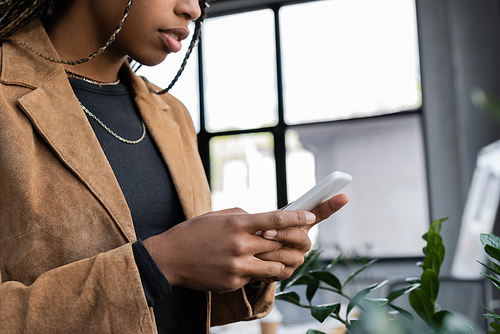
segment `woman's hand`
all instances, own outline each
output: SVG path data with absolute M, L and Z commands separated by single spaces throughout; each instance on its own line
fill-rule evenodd
M 339 210 L 348 203 L 349 199 L 350 199 L 348 195 L 344 194 L 339 194 L 325 201 L 312 210 L 312 213 L 316 215 L 316 220 L 314 224 L 311 224 L 307 226 L 300 227 L 306 231 L 309 231 L 313 226 L 322 221 L 328 218 L 333 214 Z
M 175 226 L 162 234 L 143 240 L 144 244 L 165 276 L 173 286 L 181 286 L 197 290 L 224 292 L 234 291 L 249 282 L 252 277 L 272 281 L 286 278 L 291 274 L 288 266 L 298 266 L 297 255 L 305 253 L 310 246 L 310 242 L 305 231 L 318 220 L 313 213 L 298 211 L 277 211 L 259 214 L 248 214 L 239 208 L 209 213 L 192 219 Z M 277 231 L 274 241 L 254 234 L 258 231 L 266 231 L 266 236 L 274 233 L 269 231 Z M 284 241 L 293 245 L 291 253 L 282 249 Z M 264 256 L 265 261 L 254 256 L 256 254 L 276 254 L 272 258 Z
M 320 204 L 312 211 L 316 218 L 314 224 L 311 224 L 278 230 L 271 230 L 263 231 L 262 236 L 266 239 L 282 242 L 284 245 L 282 248 L 265 253 L 257 254 L 256 257 L 262 260 L 284 263 L 285 267 L 279 276 L 271 277 L 261 277 L 255 278 L 261 281 L 267 282 L 283 280 L 291 276 L 294 271 L 303 263 L 305 253 L 310 249 L 311 243 L 307 235 L 308 231 L 316 224 L 326 219 L 345 205 L 349 201 L 349 197 L 345 194 L 340 194 Z

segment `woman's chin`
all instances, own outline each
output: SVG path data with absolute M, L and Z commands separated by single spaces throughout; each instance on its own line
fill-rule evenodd
M 161 54 L 153 56 L 150 55 L 146 57 L 143 56 L 139 57 L 135 57 L 131 56 L 134 60 L 143 65 L 148 66 L 155 66 L 161 63 L 165 60 L 169 53 L 166 53 L 166 52 Z

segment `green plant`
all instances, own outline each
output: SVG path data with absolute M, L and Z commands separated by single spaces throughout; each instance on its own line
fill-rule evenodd
M 500 238 L 497 236 L 489 234 L 481 234 L 480 239 L 484 247 L 485 252 L 489 255 L 491 266 L 477 261 L 492 272 L 492 274 L 482 274 L 486 276 L 497 289 L 500 289 L 500 281 L 498 277 L 493 275 L 500 275 L 500 265 L 496 262 L 500 261 Z M 491 334 L 500 334 L 500 323 L 496 322 L 500 320 L 500 316 L 493 311 L 488 309 L 486 309 L 488 313 L 484 315 L 486 319 L 491 319 L 492 321 L 490 324 L 491 330 L 487 330 Z
M 476 107 L 482 108 L 486 110 L 500 122 L 500 100 L 493 96 L 484 92 L 482 89 L 476 88 L 471 93 L 471 100 Z
M 430 329 L 436 333 L 445 333 L 447 329 L 446 326 L 446 318 L 452 315 L 450 311 L 440 311 L 436 301 L 438 296 L 440 283 L 438 275 L 445 255 L 445 249 L 442 238 L 440 234 L 442 222 L 448 218 L 435 220 L 430 226 L 428 231 L 423 237 L 427 244 L 423 251 L 426 256 L 424 262 L 420 264 L 423 268 L 423 272 L 420 278 L 420 284 L 417 288 L 412 290 L 409 295 L 409 300 L 410 304 L 419 317 L 428 325 Z
M 371 298 L 367 295 L 385 285 L 388 281 L 375 283 L 359 291 L 352 296 L 346 293 L 346 287 L 353 279 L 376 261 L 375 259 L 367 262 L 341 282 L 339 278 L 333 274 L 333 270 L 341 258 L 342 254 L 325 267 L 318 269 L 312 269 L 313 265 L 318 263 L 318 259 L 321 252 L 317 251 L 307 256 L 304 262 L 289 279 L 282 282 L 275 299 L 286 301 L 303 308 L 310 309 L 313 317 L 321 323 L 329 317 L 336 319 L 343 324 L 353 333 L 392 333 L 405 334 L 414 333 L 413 317 L 411 313 L 393 304 L 394 300 L 408 293 L 410 305 L 418 316 L 423 319 L 428 328 L 427 332 L 439 334 L 459 332 L 450 327 L 448 319 L 452 316 L 451 312 L 440 310 L 436 302 L 439 290 L 439 272 L 445 256 L 445 248 L 440 234 L 442 222 L 448 218 L 444 218 L 433 221 L 423 238 L 427 243 L 423 250 L 425 257 L 424 261 L 417 264 L 423 268 L 423 274 L 419 277 L 407 279 L 408 285 L 401 289 L 392 292 L 385 298 Z M 336 294 L 347 301 L 344 318 L 341 314 L 342 304 L 339 302 L 321 305 L 312 305 L 312 299 L 318 290 L 325 290 Z M 291 286 L 305 285 L 307 303 L 303 303 L 296 292 L 290 290 Z M 354 320 L 351 313 L 355 307 L 359 308 L 361 314 Z M 306 334 L 322 334 L 322 332 L 310 329 Z

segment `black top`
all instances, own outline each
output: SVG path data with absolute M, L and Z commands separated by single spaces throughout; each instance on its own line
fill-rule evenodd
M 136 144 L 124 143 L 113 136 L 94 119 L 87 115 L 89 121 L 113 170 L 130 209 L 138 241 L 133 244 L 134 255 L 139 269 L 148 304 L 153 307 L 159 333 L 203 333 L 205 325 L 204 321 L 190 319 L 195 308 L 203 309 L 206 305 L 204 293 L 177 287 L 172 288 L 153 260 L 140 240 L 159 234 L 185 220 L 184 214 L 167 167 L 157 147 L 147 131 L 144 139 Z M 79 79 L 69 78 L 70 83 L 80 103 L 118 135 L 129 140 L 138 140 L 143 132 L 142 121 L 132 96 L 125 84 L 98 86 Z M 186 329 L 186 323 L 199 328 Z M 199 307 L 194 307 L 194 300 L 198 301 Z

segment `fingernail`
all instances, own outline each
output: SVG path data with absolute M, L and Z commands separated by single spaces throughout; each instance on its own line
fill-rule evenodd
M 314 223 L 316 219 L 316 216 L 312 213 L 308 212 L 307 214 L 306 212 L 306 218 L 308 223 Z
M 277 235 L 277 230 L 267 230 L 263 232 L 265 237 L 273 237 Z
M 285 269 L 285 265 L 283 263 L 282 265 L 282 270 L 284 270 Z

